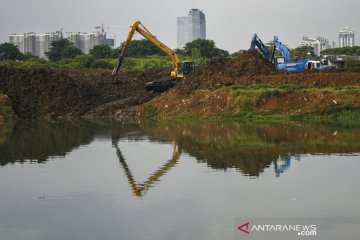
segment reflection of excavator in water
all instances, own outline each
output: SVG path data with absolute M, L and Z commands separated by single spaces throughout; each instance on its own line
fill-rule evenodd
M 178 81 L 184 78 L 184 75 L 188 74 L 194 67 L 194 63 L 191 61 L 186 61 L 180 62 L 178 55 L 171 49 L 161 42 L 153 35 L 142 25 L 140 21 L 137 21 L 132 24 L 123 48 L 119 56 L 118 61 L 116 65 L 113 70 L 112 75 L 115 75 L 119 70 L 122 64 L 128 49 L 130 43 L 135 33 L 135 31 L 139 33 L 151 42 L 166 54 L 170 57 L 172 64 L 172 69 L 170 78 L 154 80 L 146 84 L 146 89 L 161 92 L 166 90 L 176 85 Z
M 282 174 L 290 169 L 291 165 L 291 158 L 294 157 L 295 157 L 296 160 L 300 161 L 300 155 L 298 154 L 293 155 L 289 153 L 284 157 L 282 159 L 284 162 L 280 165 L 278 165 L 278 160 L 275 160 L 274 163 L 274 168 L 276 176 L 276 177 L 280 177 L 281 175 Z
M 136 183 L 136 181 L 133 176 L 132 172 L 127 164 L 125 159 L 119 148 L 117 143 L 113 143 L 114 146 L 120 163 L 123 168 L 129 184 L 132 191 L 133 195 L 137 197 L 141 197 L 152 187 L 153 187 L 156 182 L 160 181 L 160 178 L 173 168 L 178 162 L 180 158 L 181 154 L 181 151 L 178 146 L 174 144 L 174 150 L 172 158 L 162 166 L 155 172 L 144 182 L 140 184 Z

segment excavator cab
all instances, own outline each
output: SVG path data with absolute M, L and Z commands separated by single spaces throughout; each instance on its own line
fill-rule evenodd
M 285 58 L 283 57 L 276 57 L 275 56 L 274 61 L 276 65 L 279 64 L 284 64 L 285 62 Z
M 195 68 L 195 63 L 191 61 L 182 61 L 180 64 L 181 70 L 180 70 L 183 75 L 187 75 L 189 72 Z

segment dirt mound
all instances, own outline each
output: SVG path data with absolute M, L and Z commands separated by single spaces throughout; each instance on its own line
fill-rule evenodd
M 15 112 L 22 118 L 41 118 L 45 117 L 49 118 L 63 116 L 82 116 L 86 115 L 97 116 L 109 116 L 122 108 L 126 108 L 138 105 L 151 99 L 156 94 L 145 91 L 144 87 L 145 83 L 167 73 L 169 69 L 157 69 L 145 72 L 122 72 L 115 77 L 111 76 L 111 72 L 107 70 L 65 70 L 43 69 L 23 69 L 0 67 L 0 90 L 9 96 L 11 103 Z M 110 104 L 111 102 L 122 100 L 127 104 Z
M 276 71 L 274 66 L 263 58 L 258 52 L 245 52 L 237 58 L 217 58 L 210 60 L 205 67 L 196 69 L 192 72 L 174 88 L 144 104 L 139 110 L 139 115 L 158 115 L 157 118 L 166 118 L 186 114 L 201 116 L 215 116 L 236 115 L 246 112 L 269 112 L 287 115 L 294 115 L 306 112 L 322 112 L 333 105 L 339 103 L 340 107 L 350 105 L 359 109 L 360 103 L 358 99 L 360 82 L 360 73 L 358 69 L 319 71 L 314 70 L 296 74 L 292 74 Z M 236 89 L 249 89 L 240 92 Z
M 257 52 L 248 51 L 241 54 L 236 58 L 217 58 L 211 59 L 205 67 L 196 69 L 189 74 L 175 89 L 176 92 L 183 94 L 190 94 L 197 90 L 214 90 L 226 86 L 237 84 L 242 85 L 267 84 L 275 86 L 286 84 L 304 85 L 314 87 L 321 87 L 356 86 L 360 85 L 360 69 L 344 69 L 324 70 L 318 71 L 314 70 L 310 70 L 297 74 L 288 74 L 284 72 L 276 71 L 274 65 L 266 60 Z
M 272 64 L 264 59 L 261 54 L 253 51 L 246 51 L 239 55 L 239 57 L 233 58 L 226 58 L 224 57 L 211 59 L 207 65 L 202 69 L 204 74 L 215 74 L 221 72 L 222 74 L 231 76 L 235 77 L 245 75 L 261 75 L 274 73 L 276 72 Z
M 197 89 L 213 89 L 228 84 L 234 83 L 234 79 L 241 77 L 245 77 L 264 75 L 268 75 L 277 73 L 273 65 L 262 57 L 260 53 L 252 51 L 247 51 L 234 58 L 228 58 L 222 57 L 210 59 L 206 66 L 201 68 L 196 69 L 187 76 L 185 80 L 181 83 L 177 89 L 183 93 L 187 92 L 188 93 Z

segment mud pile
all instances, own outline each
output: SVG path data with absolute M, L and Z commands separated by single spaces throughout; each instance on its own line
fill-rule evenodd
M 285 84 L 304 85 L 310 87 L 328 87 L 351 86 L 360 86 L 360 69 L 347 69 L 323 70 L 319 71 L 313 70 L 307 70 L 303 73 L 295 74 L 289 74 L 275 70 L 274 65 L 264 59 L 260 53 L 248 51 L 243 53 L 239 57 L 233 58 L 217 58 L 211 59 L 205 67 L 199 68 L 193 71 L 174 89 L 177 93 L 186 94 L 190 94 L 194 91 L 199 90 L 214 90 L 226 86 L 236 84 L 243 85 L 266 84 L 275 86 L 279 86 Z
M 241 54 L 235 58 L 227 58 L 223 57 L 210 59 L 209 63 L 203 68 L 201 74 L 210 74 L 212 75 L 218 73 L 225 75 L 236 77 L 244 75 L 261 75 L 274 73 L 276 72 L 272 64 L 264 59 L 261 54 L 253 51 L 246 51 Z
M 197 89 L 214 89 L 220 86 L 233 84 L 236 79 L 240 77 L 245 77 L 264 75 L 268 75 L 277 73 L 273 65 L 262 57 L 262 55 L 257 52 L 251 51 L 247 51 L 234 58 L 228 58 L 222 57 L 210 59 L 206 66 L 196 69 L 188 75 L 184 81 L 179 86 L 180 92 L 190 92 Z
M 235 58 L 217 58 L 210 60 L 206 66 L 193 71 L 174 88 L 142 105 L 138 114 L 142 116 L 152 116 L 159 119 L 171 118 L 185 114 L 200 116 L 238 116 L 246 113 L 263 112 L 287 115 L 300 115 L 304 113 L 310 113 L 317 112 L 321 114 L 332 108 L 339 109 L 345 109 L 349 106 L 360 110 L 360 93 L 358 86 L 360 86 L 360 73 L 357 69 L 321 71 L 310 70 L 297 74 L 289 74 L 275 70 L 275 66 L 264 59 L 258 52 L 246 52 Z
M 156 94 L 145 91 L 144 87 L 145 83 L 167 73 L 167 69 L 157 69 L 146 72 L 130 72 L 120 73 L 114 78 L 109 70 L 65 70 L 43 69 L 18 69 L 14 68 L 0 67 L 0 91 L 8 95 L 12 106 L 17 115 L 23 118 L 42 118 L 88 116 L 112 116 L 117 112 L 121 110 L 125 113 L 130 109 L 150 100 Z

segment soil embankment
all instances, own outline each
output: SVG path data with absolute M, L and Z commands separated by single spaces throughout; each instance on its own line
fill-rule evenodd
M 276 71 L 273 65 L 266 61 L 260 54 L 252 52 L 246 52 L 235 58 L 212 58 L 205 67 L 198 68 L 193 71 L 175 87 L 161 94 L 145 91 L 145 83 L 157 79 L 168 76 L 170 69 L 156 69 L 144 72 L 122 72 L 115 77 L 111 76 L 111 72 L 107 70 L 91 70 L 21 69 L 5 67 L 0 67 L 0 92 L 7 95 L 12 108 L 20 118 L 44 118 L 89 116 L 87 117 L 114 117 L 119 118 L 140 116 L 161 119 L 172 118 L 182 115 L 194 115 L 202 117 L 244 117 L 255 114 L 268 114 L 286 116 L 295 116 L 309 113 L 324 114 L 348 110 L 354 110 L 360 112 L 360 70 L 307 71 L 300 74 L 288 74 Z
M 0 90 L 8 96 L 12 106 L 17 115 L 22 118 L 40 118 L 69 117 L 86 116 L 99 117 L 119 115 L 127 115 L 135 111 L 136 107 L 141 104 L 149 100 L 157 94 L 145 91 L 144 87 L 145 83 L 160 75 L 166 74 L 164 69 L 148 71 L 149 72 L 128 72 L 119 74 L 115 77 L 111 76 L 111 72 L 104 70 L 65 70 L 43 69 L 20 69 L 0 67 Z
M 356 110 L 360 110 L 360 73 L 359 69 L 347 70 L 310 71 L 299 74 L 290 74 L 276 71 L 273 65 L 266 61 L 260 54 L 252 52 L 246 52 L 235 58 L 217 58 L 210 60 L 206 67 L 195 70 L 183 81 L 176 87 L 156 97 L 141 107 L 138 115 L 162 119 L 171 118 L 181 115 L 194 115 L 204 117 L 244 117 L 255 114 L 270 115 L 302 115 L 308 113 L 325 114 L 330 111 Z

